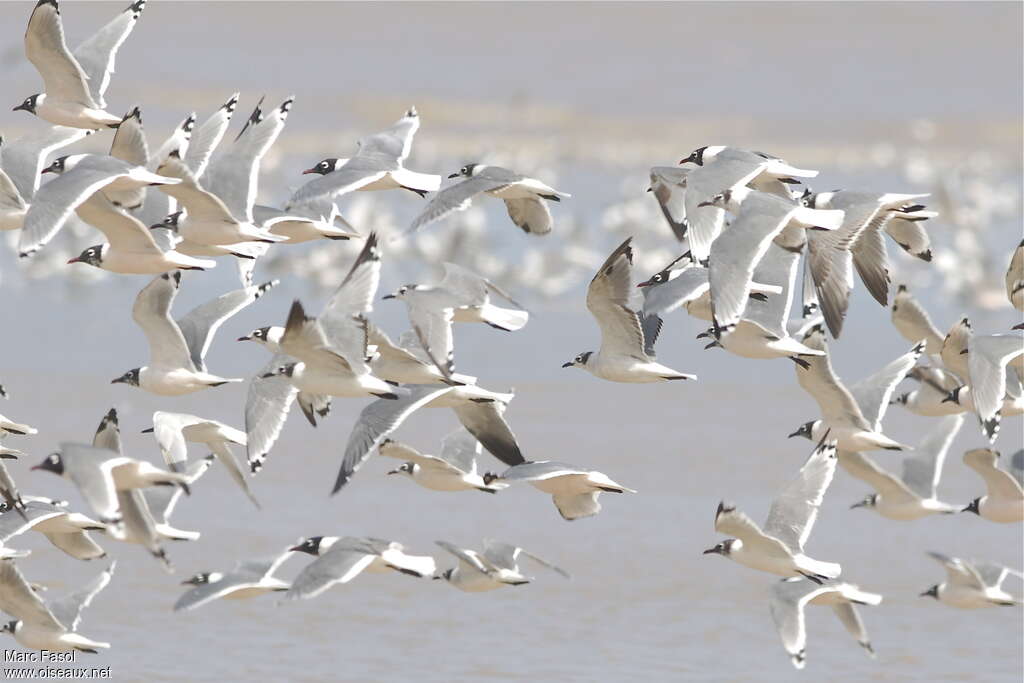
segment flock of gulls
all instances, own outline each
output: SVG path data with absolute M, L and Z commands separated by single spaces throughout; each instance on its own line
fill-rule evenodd
M 503 413 L 514 394 L 491 391 L 455 368 L 453 324 L 479 323 L 510 333 L 528 324 L 529 313 L 492 281 L 456 263 L 445 263 L 439 282 L 408 284 L 382 297 L 405 303 L 410 327 L 394 340 L 370 319 L 389 240 L 405 238 L 362 233 L 341 217 L 336 201 L 350 192 L 394 190 L 426 205 L 404 234 L 422 229 L 489 195 L 504 202 L 510 222 L 532 237 L 553 231 L 552 205 L 571 196 L 527 175 L 481 163 L 468 164 L 447 178 L 404 167 L 421 118 L 412 107 L 391 128 L 359 139 L 351 158 L 326 158 L 304 172 L 314 176 L 280 208 L 256 203 L 261 160 L 285 126 L 293 98 L 265 110 L 262 99 L 233 140 L 223 141 L 239 99 L 233 96 L 201 123 L 191 114 L 155 152 L 147 143 L 138 106 L 122 116 L 111 113 L 105 100 L 117 52 L 140 18 L 145 2 L 138 0 L 75 50 L 68 50 L 56 0 L 39 0 L 29 19 L 24 51 L 46 87 L 14 108 L 39 117 L 39 130 L 0 146 L 0 230 L 18 230 L 21 257 L 37 253 L 68 223 L 83 222 L 106 237 L 70 261 L 116 273 L 154 276 L 136 297 L 131 316 L 148 340 L 150 359 L 112 381 L 160 396 L 178 396 L 248 381 L 243 429 L 189 414 L 157 411 L 150 427 L 164 461 L 160 465 L 123 453 L 116 411 L 104 415 L 92 440 L 65 444 L 32 468 L 68 479 L 89 511 L 73 512 L 66 501 L 23 494 L 0 460 L 0 608 L 14 619 L 2 628 L 26 648 L 93 652 L 110 646 L 80 633 L 81 612 L 111 580 L 114 564 L 77 592 L 52 600 L 23 576 L 15 561 L 28 553 L 8 546 L 18 535 L 36 530 L 68 555 L 83 561 L 107 556 L 97 536 L 142 546 L 169 570 L 164 541 L 197 539 L 200 532 L 173 528 L 170 515 L 211 466 L 222 466 L 257 508 L 247 480 L 262 470 L 295 402 L 312 426 L 328 417 L 333 399 L 368 400 L 348 438 L 332 493 L 337 494 L 374 453 L 399 462 L 393 471 L 432 491 L 498 493 L 523 481 L 549 496 L 564 520 L 598 515 L 600 493 L 636 493 L 586 465 L 526 460 Z M 840 190 L 816 193 L 802 184 L 818 175 L 767 153 L 705 145 L 670 167 L 652 168 L 650 190 L 686 253 L 637 284 L 631 237 L 610 253 L 589 284 L 585 303 L 600 329 L 599 345 L 563 363 L 610 382 L 645 383 L 698 379 L 658 362 L 654 348 L 666 316 L 680 309 L 707 323 L 708 346 L 753 359 L 790 359 L 799 385 L 819 404 L 820 416 L 791 434 L 812 440 L 814 450 L 759 525 L 732 503 L 719 503 L 713 529 L 727 538 L 706 551 L 782 578 L 770 584 L 770 611 L 795 667 L 805 665 L 806 605 L 828 604 L 861 646 L 874 653 L 856 605 L 878 605 L 883 597 L 849 583 L 840 565 L 809 556 L 805 547 L 837 465 L 875 490 L 855 505 L 897 521 L 965 511 L 997 524 L 1024 522 L 1024 450 L 1004 459 L 993 447 L 1003 417 L 1024 413 L 1024 346 L 1018 334 L 976 334 L 965 317 L 944 334 L 904 285 L 891 292 L 887 239 L 918 259 L 931 260 L 924 195 Z M 189 611 L 219 598 L 248 598 L 277 591 L 286 599 L 309 599 L 368 570 L 431 577 L 470 593 L 529 583 L 526 560 L 568 578 L 566 571 L 515 545 L 487 539 L 477 550 L 437 541 L 452 567 L 442 569 L 434 556 L 409 554 L 398 542 L 370 537 L 312 536 L 291 544 L 276 557 L 240 561 L 233 569 L 195 574 L 173 609 Z M 204 360 L 220 325 L 267 294 L 277 282 L 253 283 L 254 268 L 267 252 L 314 240 L 356 240 L 363 245 L 339 287 L 319 312 L 295 300 L 283 325 L 262 327 L 241 338 L 267 348 L 267 363 L 246 379 L 220 376 Z M 908 352 L 857 383 L 841 380 L 832 369 L 826 338 L 839 339 L 856 279 L 891 313 L 894 328 L 911 346 Z M 1022 604 L 1001 586 L 1013 569 L 932 552 L 947 576 L 922 594 L 959 609 Z M 985 491 L 967 506 L 940 501 L 937 490 L 946 454 L 969 413 L 976 414 L 979 446 L 962 456 Z M 390 438 L 412 414 L 423 408 L 450 408 L 462 424 L 430 455 Z M 201 273 L 226 261 L 237 262 L 241 286 L 179 317 L 171 310 L 179 289 L 201 287 Z M 884 434 L 883 419 L 891 403 L 935 420 L 918 444 L 904 445 Z M 1009 303 L 1024 312 L 1024 241 L 1014 249 L 1005 281 Z M 110 153 L 48 157 L 88 135 L 111 135 Z M 284 561 L 303 554 L 313 558 L 290 583 L 274 576 Z M 35 435 L 36 428 L 0 416 L 0 434 Z M 497 474 L 480 468 L 484 450 L 508 468 Z M 188 444 L 198 444 L 212 455 L 190 461 Z M 23 453 L 4 446 L 0 458 L 15 460 Z M 237 462 L 233 447 L 246 450 L 247 466 Z M 916 383 L 908 393 L 896 392 L 905 378 Z

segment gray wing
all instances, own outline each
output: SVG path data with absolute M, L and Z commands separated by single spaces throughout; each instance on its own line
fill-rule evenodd
M 481 572 L 487 574 L 491 572 L 491 567 L 485 565 L 478 554 L 469 552 L 450 543 L 443 541 L 435 541 L 436 544 L 447 551 L 459 560 Z
M 281 553 L 277 555 L 269 557 L 239 561 L 236 566 L 236 571 L 243 573 L 248 573 L 260 579 L 272 576 L 276 569 L 288 559 L 296 554 L 288 548 Z
M 286 211 L 309 202 L 323 198 L 333 198 L 359 189 L 383 177 L 391 169 L 376 160 L 357 156 L 333 172 L 315 178 L 298 189 L 292 196 L 285 207 Z
M 210 191 L 222 198 L 232 215 L 239 221 L 253 222 L 252 208 L 257 196 L 260 161 L 276 140 L 283 128 L 295 97 L 289 97 L 278 107 L 250 127 L 234 142 L 226 153 L 214 159 L 206 170 L 204 181 Z
M 50 518 L 64 514 L 64 510 L 55 506 L 42 504 L 32 501 L 25 504 L 22 511 L 8 510 L 0 514 L 0 544 L 5 543 L 12 538 L 28 531 L 38 524 Z
M 244 474 L 238 464 L 230 448 L 224 441 L 209 444 L 214 454 L 227 470 L 230 476 L 243 491 L 246 495 L 257 508 L 261 508 L 260 504 L 251 491 Z
M 238 103 L 239 93 L 236 92 L 201 125 L 194 131 L 183 159 L 185 164 L 196 178 L 202 177 L 210 161 L 212 155 L 224 136 Z
M 175 507 L 181 496 L 183 489 L 178 486 L 155 486 L 144 489 L 143 495 L 153 517 L 159 523 L 168 524 Z M 203 475 L 208 470 L 212 463 L 212 458 L 205 458 L 193 462 L 185 471 L 189 484 L 193 483 Z
M 105 107 L 104 95 L 109 85 L 111 75 L 114 71 L 116 54 L 134 28 L 145 5 L 145 0 L 137 0 L 75 49 L 73 54 L 88 79 L 88 86 L 92 96 L 101 109 Z
M 958 376 L 963 383 L 970 383 L 970 374 L 968 361 L 965 357 L 968 353 L 973 333 L 969 320 L 965 317 L 953 325 L 943 340 L 943 344 L 940 354 L 941 360 L 945 369 Z
M 149 170 L 154 171 L 174 152 L 180 157 L 186 154 L 190 146 L 196 118 L 194 111 L 185 117 L 181 124 L 175 128 L 171 134 L 160 146 L 155 153 L 151 154 L 146 166 Z M 165 212 L 163 216 L 151 216 L 156 213 L 156 209 L 147 207 L 148 210 L 144 210 L 146 217 L 159 220 L 171 212 Z M 150 193 L 154 195 L 158 195 L 167 199 L 163 193 Z
M 504 199 L 508 214 L 513 223 L 527 233 L 538 235 L 548 234 L 552 230 L 553 219 L 545 201 L 537 197 Z
M 1000 587 L 1003 581 L 1009 573 L 1013 573 L 1019 576 L 1019 574 L 1002 565 L 990 562 L 976 561 L 972 563 L 974 568 L 986 587 Z
M 495 457 L 510 466 L 519 464 L 525 461 L 514 435 L 504 417 L 505 405 L 499 401 L 483 402 L 483 403 L 471 401 L 453 407 L 454 412 L 464 427 Z
M 864 417 L 858 404 L 851 393 L 840 381 L 832 367 L 829 355 L 804 357 L 809 366 L 806 370 L 796 367 L 796 374 L 799 385 L 814 398 L 825 421 L 830 424 L 839 424 L 850 423 L 869 432 L 872 427 Z M 803 339 L 803 343 L 810 348 L 827 351 L 823 329 L 819 326 L 814 326 Z
M 709 258 L 711 244 L 722 230 L 724 224 L 725 210 L 714 206 L 697 206 L 724 191 L 739 186 L 745 185 L 762 171 L 767 162 L 759 162 L 722 158 L 691 170 L 687 178 L 687 188 L 684 198 L 686 216 L 689 229 L 687 235 L 690 248 L 696 261 L 703 262 Z
M 865 626 L 854 603 L 844 601 L 832 605 L 833 610 L 850 635 L 854 637 L 861 646 L 868 652 L 869 656 L 874 657 L 874 652 Z
M 38 2 L 32 13 L 24 38 L 25 54 L 43 79 L 46 93 L 53 98 L 77 103 L 90 108 L 96 108 L 97 104 L 90 94 L 87 82 L 89 78 L 67 47 L 57 2 Z
M 199 585 L 189 590 L 178 599 L 173 607 L 174 611 L 187 610 L 192 610 L 228 594 L 237 589 L 249 586 L 258 582 L 249 574 L 243 574 L 227 573 L 219 581 Z
M 76 531 L 63 533 L 43 532 L 51 544 L 70 556 L 82 560 L 90 560 L 105 556 L 106 554 L 103 548 L 95 542 L 87 531 Z
M 538 564 L 561 575 L 567 579 L 571 578 L 570 574 L 563 569 L 521 548 L 508 544 L 487 539 L 484 543 L 484 557 L 498 566 L 503 566 L 511 568 L 517 568 L 516 559 L 520 554 L 527 557 Z
M 279 283 L 276 279 L 263 284 L 232 291 L 197 307 L 176 322 L 185 340 L 193 363 L 198 370 L 205 370 L 204 358 L 215 333 L 226 320 L 257 300 L 264 294 Z
M 748 301 L 755 268 L 771 245 L 774 238 L 785 226 L 798 207 L 772 195 L 754 192 L 744 201 L 732 225 L 711 244 L 709 262 L 709 279 L 713 314 L 718 327 L 726 330 L 734 326 L 739 321 Z
M 919 343 L 906 353 L 871 375 L 850 387 L 850 391 L 865 418 L 874 431 L 881 431 L 881 424 L 895 388 L 906 376 L 908 372 L 912 369 L 923 352 L 925 347 L 923 343 Z
M 941 418 L 937 425 L 915 449 L 910 455 L 904 458 L 901 478 L 908 488 L 924 499 L 934 498 L 947 452 L 963 423 L 963 415 L 952 415 Z
M 1007 389 L 1007 381 L 1006 377 L 1008 361 L 1024 353 L 1024 340 L 1018 335 L 994 335 L 992 336 L 975 336 L 969 341 L 968 370 L 975 408 L 983 429 L 990 443 L 994 442 L 999 426 L 1001 408 Z
M 28 623 L 53 630 L 59 633 L 66 630 L 65 626 L 59 621 L 35 591 L 31 587 L 12 560 L 2 560 L 0 564 L 0 610 Z
M 487 279 L 467 268 L 451 262 L 444 262 L 443 267 L 443 277 L 436 287 L 452 294 L 454 299 L 453 303 L 457 306 L 466 306 L 481 305 L 487 302 L 489 298 L 490 284 Z
M 909 292 L 905 285 L 899 285 L 892 304 L 892 321 L 897 330 L 908 342 L 915 343 L 923 339 L 927 342 L 926 353 L 930 355 L 940 355 L 943 342 L 943 336 L 935 326 L 927 312 Z
M 61 443 L 60 448 L 65 474 L 78 488 L 86 502 L 99 517 L 101 521 L 110 522 L 120 518 L 119 508 L 112 475 L 110 469 L 122 459 L 107 449 L 72 443 Z
M 162 231 L 152 231 L 137 218 L 116 205 L 102 192 L 97 192 L 80 204 L 76 211 L 78 218 L 100 231 L 105 235 L 112 248 L 141 255 L 159 255 L 162 251 L 157 243 L 153 233 Z M 116 199 L 130 202 L 137 201 L 120 192 L 110 194 Z M 149 192 L 145 196 L 161 194 Z
M 381 263 L 381 253 L 375 233 L 370 233 L 349 272 L 328 303 L 318 320 L 330 344 L 342 354 L 357 374 L 369 372 L 367 347 L 369 331 L 365 315 L 372 310 L 372 301 L 376 295 L 380 279 Z
M 629 307 L 630 296 L 633 291 L 631 282 L 632 262 L 631 236 L 612 252 L 598 271 L 589 285 L 586 300 L 587 308 L 596 320 L 601 331 L 601 352 L 646 360 L 644 353 L 645 345 L 639 315 Z
M 419 127 L 420 123 L 417 110 L 413 107 L 406 111 L 404 116 L 387 129 L 378 133 L 362 137 L 357 141 L 358 155 L 365 156 L 373 156 L 391 160 L 397 165 L 409 155 L 413 138 Z
M 889 283 L 888 258 L 882 230 L 891 215 L 888 211 L 881 211 L 876 214 L 857 238 L 852 247 L 853 262 L 864 284 L 873 297 L 883 306 L 888 306 L 888 287 Z
M 171 470 L 176 472 L 181 470 L 187 460 L 187 445 L 182 431 L 185 426 L 195 424 L 198 420 L 192 416 L 179 413 L 172 413 L 164 411 L 156 411 L 153 415 L 153 431 L 166 463 L 170 466 Z
M 0 164 L 18 190 L 23 199 L 31 200 L 40 184 L 42 170 L 49 159 L 50 154 L 90 135 L 94 131 L 60 126 L 50 126 L 44 129 L 24 135 L 11 142 L 0 142 L 1 149 Z
M 162 559 L 169 568 L 166 559 L 160 546 L 160 537 L 156 529 L 156 522 L 141 489 L 130 489 L 117 492 L 118 501 L 124 524 L 125 536 L 133 537 L 139 543 L 145 547 L 154 555 Z
M 194 371 L 197 369 L 192 361 L 191 353 L 180 328 L 171 318 L 170 309 L 179 288 L 181 276 L 180 270 L 156 276 L 137 296 L 132 309 L 133 319 L 145 334 L 150 350 L 152 365 L 169 368 L 183 368 Z
M 24 256 L 34 253 L 50 241 L 63 226 L 75 209 L 96 192 L 127 172 L 127 163 L 108 157 L 109 162 L 105 162 L 99 157 L 90 157 L 81 161 L 73 168 L 39 188 L 30 204 L 19 240 L 19 255 Z
M 439 220 L 455 212 L 468 209 L 474 197 L 481 193 L 506 187 L 508 182 L 487 177 L 483 174 L 466 178 L 438 192 L 427 204 L 424 209 L 413 221 L 407 232 L 412 232 L 424 226 Z
M 288 354 L 300 359 L 310 367 L 337 373 L 348 373 L 354 371 L 346 357 L 335 350 L 327 338 L 325 331 L 317 319 L 306 315 L 304 308 L 299 300 L 295 300 L 292 305 L 280 343 L 280 348 Z M 365 319 L 352 320 L 354 326 L 361 320 L 365 338 Z
M 809 601 L 818 595 L 829 591 L 828 588 L 805 579 L 776 581 L 771 585 L 769 608 L 785 650 L 790 654 L 795 666 L 802 669 L 805 658 L 806 632 L 805 607 Z
M 47 602 L 47 606 L 59 622 L 65 626 L 68 631 L 73 632 L 77 630 L 81 620 L 81 612 L 90 605 L 95 596 L 109 584 L 116 566 L 116 562 L 112 562 L 110 566 L 90 582 L 80 589 L 66 596 Z
M 21 500 L 21 496 L 16 484 L 2 460 L 0 460 L 0 494 L 4 499 L 9 508 L 20 508 L 24 505 Z
M 800 254 L 789 251 L 772 243 L 754 271 L 754 278 L 756 282 L 780 287 L 782 291 L 777 294 L 768 295 L 767 301 L 749 300 L 743 313 L 743 319 L 754 323 L 770 334 L 782 339 L 788 336 L 787 324 L 789 319 Z
M 305 599 L 312 598 L 338 583 L 347 583 L 363 571 L 375 558 L 376 554 L 369 554 L 362 549 L 348 544 L 343 540 L 337 542 L 328 551 L 308 565 L 296 576 L 285 596 L 290 599 Z
M 782 490 L 772 504 L 764 526 L 764 533 L 781 541 L 795 554 L 802 553 L 804 544 L 812 529 L 825 493 L 833 478 L 837 462 L 836 442 L 832 441 L 819 445 L 808 459 L 795 479 Z
M 529 461 L 511 467 L 501 475 L 501 479 L 511 481 L 534 481 L 546 479 L 558 476 L 577 474 L 587 474 L 589 471 L 557 461 Z
M 661 316 L 674 311 L 700 296 L 709 289 L 708 270 L 701 266 L 692 263 L 673 278 L 661 283 L 653 283 L 641 288 L 644 300 L 642 311 L 648 315 L 655 314 Z M 667 278 L 671 270 L 671 266 L 662 271 L 663 276 Z
M 474 436 L 464 428 L 459 428 L 445 436 L 442 442 L 442 447 L 438 457 L 453 466 L 466 473 L 473 473 L 476 469 L 476 458 L 481 454 L 481 445 Z
M 149 161 L 149 151 L 143 128 L 140 109 L 136 106 L 123 118 L 116 131 L 111 144 L 110 155 L 127 162 L 132 165 L 145 167 Z M 138 188 L 139 194 L 144 193 L 145 188 Z
M 264 378 L 263 375 L 276 371 L 281 365 L 289 361 L 289 357 L 283 354 L 276 354 L 250 381 L 247 394 L 245 409 L 245 428 L 247 439 L 247 458 L 253 474 L 263 467 L 263 463 L 280 434 L 296 396 L 297 390 L 287 376 L 280 375 Z
M 118 416 L 115 408 L 111 408 L 106 415 L 102 418 L 94 435 L 92 446 L 99 449 L 107 449 L 118 455 L 122 453 Z
M 984 580 L 973 565 L 958 558 L 949 556 L 933 551 L 927 551 L 928 555 L 943 565 L 950 583 L 968 586 L 982 591 L 986 588 Z
M 408 385 L 409 394 L 395 399 L 378 399 L 367 405 L 360 413 L 346 444 L 342 463 L 332 491 L 332 495 L 337 493 L 350 479 L 385 438 L 402 424 L 406 418 L 421 407 L 440 395 L 451 391 L 451 387 L 439 387 L 435 385 Z
M 685 198 L 686 178 L 692 169 L 691 167 L 651 167 L 650 172 L 650 179 L 651 183 L 649 191 L 653 193 L 659 205 L 661 211 L 675 237 L 681 242 L 686 238 L 688 225 L 686 218 Z

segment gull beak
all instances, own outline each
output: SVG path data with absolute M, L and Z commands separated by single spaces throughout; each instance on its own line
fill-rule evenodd
M 707 350 L 720 346 L 720 343 L 716 340 L 708 344 L 704 347 L 704 350 Z
M 448 174 L 447 178 L 451 179 L 459 177 L 460 174 L 458 173 L 454 173 L 449 175 Z
M 390 475 L 399 474 L 400 472 L 400 470 L 396 469 L 394 470 L 388 471 L 387 474 Z
M 800 430 L 798 430 L 788 435 L 787 438 L 792 438 L 798 436 L 802 435 L 801 434 Z
M 40 171 L 40 175 L 41 175 L 53 172 L 49 167 L 47 168 L 45 168 Z
M 569 362 L 562 364 L 561 368 L 567 368 L 572 367 L 574 363 L 572 362 Z
M 966 349 L 966 348 L 959 352 L 959 355 L 964 355 L 968 353 L 969 353 L 969 349 Z
M 81 262 L 81 260 L 78 256 L 68 260 L 66 264 L 71 264 L 79 262 Z
M 302 552 L 301 547 L 302 546 L 294 546 L 289 548 L 288 547 L 288 551 L 293 552 Z
M 640 288 L 644 287 L 649 286 L 652 284 L 652 280 L 647 280 L 637 284 L 636 287 Z
M 711 548 L 707 549 L 702 552 L 703 555 L 712 554 L 721 554 L 721 550 L 716 546 Z
M 238 342 L 251 340 L 251 335 L 245 335 L 247 336 L 243 336 L 236 339 Z
M 647 188 L 646 192 L 652 192 L 654 188 L 650 187 L 648 188 Z
M 276 373 L 267 373 L 259 376 L 262 379 L 267 379 L 276 376 Z
M 146 429 L 141 430 L 140 434 L 141 433 L 153 433 L 155 428 L 151 427 Z
M 396 299 L 397 297 L 393 294 L 389 294 L 382 297 L 382 300 Z
M 302 171 L 302 174 L 314 174 L 317 172 L 315 168 L 310 168 Z
M 707 338 L 713 335 L 708 330 L 697 335 L 694 339 L 697 339 Z
M 941 403 L 952 402 L 957 402 L 956 397 L 954 392 L 951 392 L 945 396 L 942 400 Z
M 714 202 L 710 201 L 705 201 L 697 204 L 698 209 L 699 208 L 701 207 L 714 206 Z
M 865 501 L 859 501 L 859 502 L 852 504 L 849 509 L 854 509 L 862 507 L 866 506 L 865 505 Z

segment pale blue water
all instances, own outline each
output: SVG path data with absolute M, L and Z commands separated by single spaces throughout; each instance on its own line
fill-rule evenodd
M 815 415 L 815 403 L 796 386 L 789 361 L 753 361 L 701 349 L 699 322 L 679 314 L 667 320 L 658 355 L 668 365 L 700 375 L 699 383 L 647 386 L 611 385 L 559 365 L 597 342 L 597 329 L 583 308 L 585 279 L 554 303 L 517 291 L 534 315 L 528 327 L 513 335 L 467 325 L 456 329 L 459 366 L 489 388 L 518 391 L 507 415 L 528 457 L 586 464 L 639 491 L 636 496 L 605 496 L 599 517 L 564 523 L 546 497 L 531 489 L 513 489 L 496 496 L 434 493 L 384 473 L 392 463 L 369 462 L 337 498 L 326 496 L 360 400 L 337 400 L 331 417 L 316 431 L 294 414 L 254 489 L 265 508 L 257 512 L 217 467 L 180 506 L 175 525 L 204 532 L 200 541 L 167 548 L 178 572 L 169 577 L 139 548 L 100 540 L 120 564 L 113 582 L 85 614 L 83 633 L 114 644 L 109 652 L 77 662 L 111 665 L 115 680 L 480 680 L 796 680 L 767 613 L 768 577 L 700 552 L 719 540 L 712 527 L 715 505 L 725 497 L 761 520 L 775 491 L 792 477 L 812 445 L 784 436 Z M 825 185 L 918 188 L 894 168 L 844 167 L 836 149 L 889 142 L 900 156 L 920 147 L 958 153 L 976 146 L 1005 165 L 1002 177 L 1018 181 L 1022 85 L 1020 4 L 503 4 L 153 3 L 123 50 L 109 99 L 115 111 L 139 100 L 157 137 L 189 108 L 207 112 L 236 88 L 245 91 L 241 113 L 264 91 L 271 102 L 295 91 L 298 102 L 278 145 L 284 159 L 265 176 L 265 197 L 281 200 L 300 167 L 351 147 L 351 135 L 373 130 L 416 102 L 424 120 L 411 167 L 439 172 L 486 148 L 490 130 L 506 154 L 521 133 L 576 197 L 555 216 L 580 215 L 590 223 L 628 187 L 644 188 L 643 163 L 669 163 L 699 144 L 758 138 L 813 158 Z M 964 514 L 900 524 L 848 507 L 868 491 L 840 472 L 828 495 L 808 550 L 817 558 L 843 563 L 845 577 L 887 597 L 881 607 L 862 610 L 879 658 L 870 662 L 827 609 L 811 608 L 808 679 L 1020 681 L 1023 625 L 1020 609 L 957 611 L 916 596 L 944 576 L 925 550 L 1023 565 L 1021 530 Z M 147 360 L 145 340 L 130 318 L 131 303 L 146 277 L 115 277 L 85 287 L 59 272 L 39 281 L 23 279 L 7 249 L 0 256 L 3 315 L 0 378 L 11 393 L 3 414 L 41 427 L 39 436 L 8 441 L 31 455 L 10 467 L 24 492 L 79 499 L 69 484 L 27 469 L 64 440 L 87 440 L 111 404 L 120 410 L 127 452 L 159 459 L 151 437 L 140 434 L 153 410 L 181 410 L 241 425 L 245 387 L 224 387 L 181 398 L 157 398 L 108 381 Z M 538 569 L 533 585 L 475 596 L 404 576 L 363 576 L 308 603 L 277 605 L 275 598 L 216 603 L 191 614 L 171 613 L 181 580 L 198 571 L 229 568 L 236 559 L 273 553 L 303 535 L 355 534 L 394 538 L 418 553 L 433 552 L 435 538 L 473 546 L 485 535 L 518 543 L 572 572 L 572 582 Z M 327 295 L 292 274 L 276 290 L 225 325 L 210 351 L 209 366 L 225 376 L 249 376 L 266 361 L 263 349 L 231 340 L 259 325 L 281 323 L 294 296 L 317 308 Z M 887 312 L 858 290 L 842 340 L 832 345 L 837 372 L 853 382 L 909 348 L 890 326 Z M 16 59 L 30 3 L 0 5 L 4 90 L 12 104 L 39 88 L 34 70 Z M 35 551 L 20 566 L 58 594 L 87 580 L 101 567 L 76 562 L 30 534 L 10 543 Z M 968 313 L 978 332 L 1003 332 L 1019 317 L 1006 306 L 985 314 L 935 287 L 919 292 L 941 330 Z M 970 418 L 948 457 L 941 497 L 964 503 L 983 492 L 982 483 L 959 459 L 983 441 Z M 448 410 L 413 417 L 396 436 L 428 453 L 457 422 Z M 235 285 L 227 264 L 209 273 L 187 274 L 175 311 L 183 311 Z M 74 43 L 120 6 L 68 3 L 62 10 Z M 493 208 L 488 215 L 507 259 L 528 247 L 562 248 L 558 241 L 526 241 Z M 915 444 L 931 423 L 894 408 L 885 425 L 892 437 Z M 382 291 L 421 273 L 416 264 L 386 262 Z M 405 325 L 402 307 L 382 302 L 373 317 L 394 335 Z M 1014 243 L 1020 229 L 1020 210 L 993 227 L 993 245 Z M 1021 418 L 1008 418 L 996 447 L 1008 454 L 1021 446 Z M 374 196 L 403 220 L 419 208 L 414 196 Z M 941 131 L 933 144 L 910 139 L 910 123 L 923 117 Z M 9 112 L 0 125 L 22 130 L 39 123 Z M 894 254 L 896 280 L 920 267 Z M 653 142 L 652 159 L 633 160 L 628 150 Z M 594 247 L 603 250 L 619 238 L 594 230 Z M 281 571 L 288 578 L 306 562 L 295 557 Z M 666 228 L 654 223 L 635 226 L 640 236 Z M 537 105 L 554 118 L 526 116 Z M 934 220 L 938 240 L 950 226 Z

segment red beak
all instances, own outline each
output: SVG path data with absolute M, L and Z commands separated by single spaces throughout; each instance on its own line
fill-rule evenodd
M 646 287 L 644 286 L 649 286 L 651 283 L 650 279 L 647 281 L 641 282 L 636 285 L 639 288 Z
M 80 258 L 78 256 L 67 261 L 67 264 L 71 264 L 75 263 L 80 262 Z
M 314 168 L 310 168 L 303 171 L 302 170 L 302 174 L 312 174 L 317 172 Z

